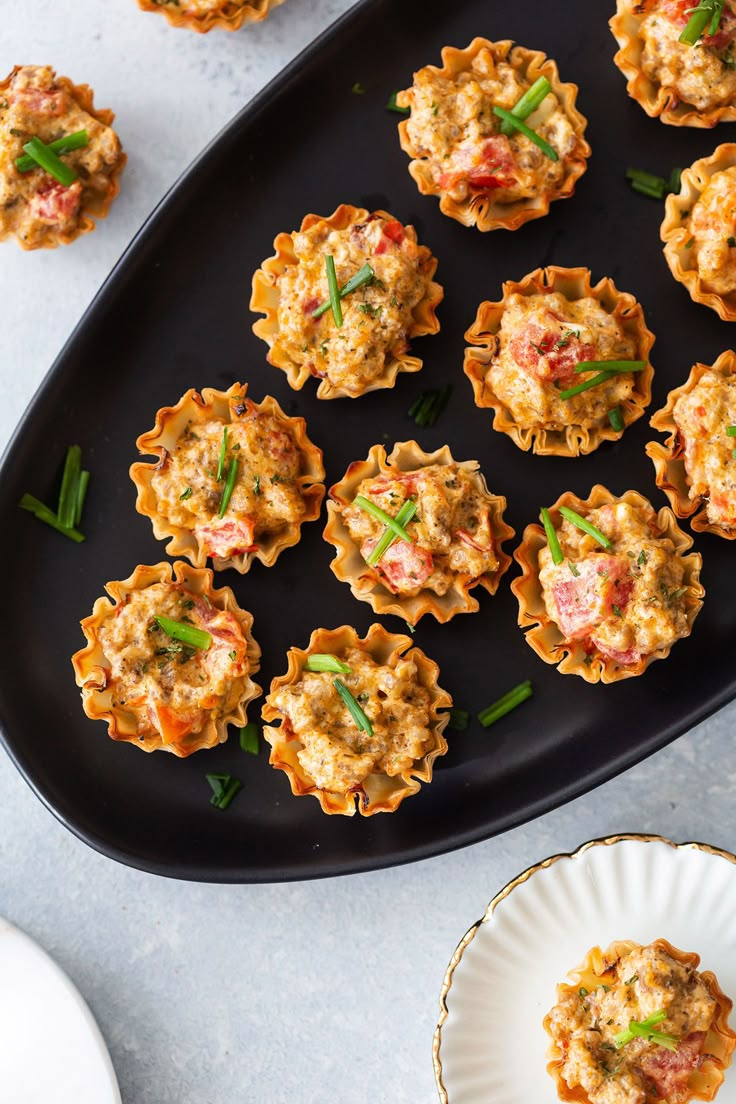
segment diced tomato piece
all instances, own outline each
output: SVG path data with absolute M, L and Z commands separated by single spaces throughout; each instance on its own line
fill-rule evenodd
M 194 532 L 210 557 L 223 559 L 254 551 L 258 548 L 254 543 L 255 520 L 246 516 L 239 519 L 214 519 L 209 523 L 195 527 Z
M 641 658 L 641 653 L 636 649 L 630 648 L 625 651 L 620 651 L 612 648 L 604 642 L 601 642 L 592 637 L 591 641 L 599 652 L 623 666 L 631 665 L 637 663 Z
M 68 188 L 58 183 L 46 189 L 35 193 L 28 202 L 32 216 L 42 223 L 49 225 L 61 225 L 69 221 L 77 211 L 81 200 L 82 186 L 78 179 Z
M 159 703 L 154 703 L 149 706 L 149 717 L 155 729 L 159 732 L 164 743 L 169 744 L 177 743 L 191 733 L 202 718 L 202 711 L 197 711 L 189 715 L 180 714 Z
M 516 364 L 530 374 L 542 380 L 557 381 L 568 385 L 575 382 L 575 367 L 581 361 L 596 360 L 597 351 L 593 344 L 581 342 L 575 335 L 575 326 L 564 321 L 560 323 L 551 312 L 546 311 L 541 317 L 529 320 L 509 341 L 509 351 Z
M 509 187 L 517 181 L 515 160 L 508 138 L 501 134 L 490 137 L 478 146 L 460 146 L 453 155 L 450 168 L 440 176 L 438 183 L 442 189 L 451 189 L 461 182 L 466 182 L 470 187 L 480 190 L 492 190 Z
M 414 590 L 422 586 L 433 572 L 433 559 L 430 551 L 420 547 L 415 543 L 398 540 L 385 552 L 374 569 L 382 577 L 389 589 L 396 593 Z M 377 542 L 374 538 L 364 542 L 361 548 L 361 554 L 366 558 L 374 548 Z
M 458 529 L 455 535 L 459 540 L 473 548 L 483 553 L 487 553 L 492 551 L 492 542 L 487 545 L 482 544 L 477 541 L 470 532 L 464 529 Z
M 674 1052 L 661 1047 L 656 1047 L 650 1052 L 643 1055 L 639 1063 L 642 1072 L 654 1083 L 659 1097 L 671 1101 L 676 1101 L 684 1095 L 690 1076 L 700 1066 L 705 1033 L 706 1032 L 693 1032 L 682 1040 Z
M 382 227 L 382 236 L 375 250 L 376 255 L 384 254 L 390 247 L 391 243 L 401 246 L 405 238 L 405 230 L 402 224 L 397 220 L 385 221 Z
M 303 301 L 302 307 L 305 314 L 311 314 L 321 305 L 321 300 L 314 296 L 310 296 Z
M 8 97 L 10 103 L 29 113 L 51 117 L 59 116 L 65 112 L 67 99 L 66 94 L 63 90 L 53 91 L 46 91 L 32 88 L 11 91 Z
M 584 639 L 610 615 L 615 603 L 622 612 L 631 593 L 631 581 L 625 578 L 629 565 L 614 556 L 596 553 L 576 564 L 577 576 L 571 574 L 565 562 L 557 568 L 557 578 L 551 587 L 552 596 L 557 612 L 557 623 L 566 640 Z

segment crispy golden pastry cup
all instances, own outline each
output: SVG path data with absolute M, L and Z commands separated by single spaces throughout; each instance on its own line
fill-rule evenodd
M 691 166 L 683 171 L 679 193 L 666 196 L 665 215 L 660 228 L 660 236 L 664 244 L 664 255 L 674 278 L 686 287 L 692 299 L 713 309 L 724 321 L 736 321 L 736 292 L 724 295 L 708 290 L 701 280 L 697 265 L 697 257 L 693 256 L 689 216 L 694 204 L 700 197 L 714 175 L 736 165 L 736 143 L 724 143 L 716 148 L 713 154 L 695 161 Z
M 503 516 L 507 504 L 504 496 L 490 493 L 477 461 L 455 461 L 447 444 L 432 453 L 425 453 L 414 440 L 396 444 L 387 458 L 383 445 L 372 446 L 366 460 L 353 462 L 341 480 L 329 489 L 328 521 L 324 531 L 324 538 L 336 548 L 337 554 L 330 566 L 338 579 L 349 584 L 354 597 L 369 604 L 378 615 L 395 614 L 413 626 L 426 614 L 431 614 L 442 624 L 460 613 L 472 613 L 478 610 L 479 604 L 469 591 L 479 585 L 492 594 L 496 593 L 502 577 L 512 562 L 502 547 L 503 542 L 512 538 L 516 532 L 505 523 Z M 499 562 L 497 570 L 475 578 L 457 574 L 445 595 L 440 595 L 425 589 L 415 596 L 401 597 L 388 589 L 377 572 L 366 563 L 342 518 L 342 508 L 353 501 L 363 480 L 385 473 L 391 477 L 403 472 L 415 472 L 429 465 L 440 465 L 466 472 L 488 508 L 496 555 Z
M 221 0 L 217 10 L 203 13 L 188 13 L 177 6 L 158 0 L 138 0 L 139 7 L 146 12 L 155 12 L 164 14 L 170 25 L 204 34 L 214 29 L 235 31 L 245 24 L 259 22 L 266 18 L 270 11 L 282 4 L 285 0 Z
M 644 44 L 640 30 L 642 21 L 648 13 L 646 4 L 627 0 L 617 0 L 617 12 L 609 21 L 610 28 L 619 46 L 613 60 L 627 79 L 627 92 L 644 110 L 650 117 L 659 117 L 662 122 L 669 125 L 710 128 L 718 123 L 736 120 L 736 105 L 716 107 L 702 112 L 692 105 L 680 100 L 674 88 L 658 84 L 644 73 L 642 63 Z
M 638 663 L 624 666 L 597 651 L 589 652 L 582 641 L 567 641 L 547 611 L 539 578 L 539 553 L 548 543 L 543 527 L 535 522 L 525 529 L 522 541 L 513 555 L 522 568 L 522 574 L 512 581 L 511 588 L 519 603 L 518 625 L 525 630 L 525 638 L 536 653 L 547 663 L 556 665 L 559 673 L 579 675 L 591 683 L 603 682 L 607 684 L 642 674 L 651 663 L 670 654 L 671 646 L 660 649 L 640 659 Z M 677 554 L 682 557 L 685 569 L 683 583 L 688 589 L 683 598 L 687 611 L 688 636 L 700 608 L 705 591 L 698 580 L 703 560 L 699 553 L 684 554 L 692 547 L 693 539 L 680 529 L 671 511 L 665 506 L 656 514 L 648 500 L 637 491 L 630 490 L 617 497 L 599 483 L 593 487 L 588 498 L 584 500 L 569 492 L 563 493 L 549 511 L 554 528 L 559 528 L 562 522 L 559 507 L 565 505 L 585 517 L 589 511 L 616 502 L 624 502 L 650 512 L 660 536 L 670 538 Z
M 443 733 L 448 721 L 453 698 L 437 684 L 440 668 L 404 635 L 390 633 L 381 625 L 373 624 L 364 638 L 360 638 L 351 626 L 342 626 L 334 630 L 318 629 L 313 631 L 307 649 L 291 648 L 287 654 L 288 666 L 286 674 L 273 680 L 261 715 L 267 723 L 262 732 L 271 747 L 270 764 L 287 774 L 293 795 L 311 795 L 316 797 L 324 813 L 354 816 L 356 807 L 362 816 L 395 811 L 404 799 L 418 792 L 422 783 L 431 783 L 434 761 L 449 749 Z M 352 648 L 362 649 L 381 665 L 395 666 L 399 659 L 408 659 L 416 663 L 418 683 L 430 692 L 429 725 L 431 743 L 424 755 L 406 771 L 392 778 L 382 772 L 369 774 L 362 785 L 343 794 L 319 789 L 301 765 L 297 755 L 304 745 L 291 731 L 286 719 L 273 703 L 273 695 L 285 686 L 297 684 L 310 654 L 331 654 L 339 658 Z
M 591 149 L 584 137 L 587 121 L 575 106 L 578 89 L 577 84 L 561 82 L 556 62 L 541 52 L 515 45 L 511 39 L 494 42 L 477 36 L 466 49 L 444 47 L 441 52 L 442 67 L 426 66 L 428 71 L 454 81 L 461 73 L 469 71 L 480 54 L 486 50 L 491 54 L 494 64 L 503 61 L 513 65 L 531 86 L 540 76 L 548 79 L 557 98 L 572 124 L 576 139 L 573 149 L 565 158 L 567 172 L 559 185 L 535 197 L 503 203 L 494 198 L 494 192 L 479 192 L 461 201 L 455 200 L 434 182 L 422 151 L 414 146 L 410 138 L 407 118 L 398 125 L 401 147 L 412 159 L 408 169 L 422 195 L 438 195 L 441 212 L 467 226 L 476 226 L 481 232 L 502 228 L 514 230 L 529 221 L 548 214 L 551 201 L 572 197 L 577 181 L 586 170 Z M 397 93 L 396 102 L 400 107 L 412 108 L 414 103 L 414 87 Z
M 657 486 L 665 493 L 676 516 L 681 519 L 689 518 L 692 528 L 699 532 L 709 532 L 729 540 L 736 539 L 736 530 L 708 521 L 706 503 L 703 497 L 690 498 L 691 484 L 684 461 L 684 442 L 674 419 L 674 407 L 680 397 L 692 391 L 697 385 L 705 372 L 716 372 L 726 380 L 736 374 L 736 354 L 730 350 L 721 354 L 712 366 L 698 363 L 693 366 L 685 384 L 669 393 L 664 407 L 652 416 L 649 424 L 657 430 L 669 434 L 665 443 L 649 442 L 646 446 L 646 453 L 654 463 Z
M 678 1098 L 678 1104 L 686 1104 L 690 1100 L 713 1101 L 724 1079 L 724 1072 L 730 1064 L 736 1043 L 736 1035 L 728 1025 L 728 1019 L 733 1003 L 722 991 L 714 974 L 710 971 L 703 971 L 699 975 L 716 1004 L 716 1014 L 704 1041 L 702 1064 L 691 1075 L 687 1096 Z M 643 945 L 631 940 L 616 940 L 603 952 L 600 947 L 593 947 L 586 955 L 582 963 L 568 974 L 570 981 L 557 985 L 557 1003 L 572 993 L 577 994 L 581 987 L 592 991 L 612 978 L 618 960 L 635 950 L 640 951 Z M 556 1083 L 557 1093 L 560 1100 L 577 1104 L 591 1104 L 589 1096 L 581 1086 L 570 1087 L 564 1079 L 564 1055 L 554 1039 L 549 1048 L 547 1070 Z M 658 939 L 649 944 L 657 950 L 664 952 L 682 966 L 696 969 L 700 962 L 699 954 L 681 951 L 664 939 Z M 551 1036 L 551 1011 L 543 1020 L 544 1030 Z M 645 1104 L 656 1104 L 658 1098 L 649 1095 Z
M 120 190 L 119 178 L 127 161 L 127 156 L 121 149 L 116 163 L 111 173 L 106 192 L 83 196 L 80 216 L 73 230 L 52 232 L 51 227 L 42 240 L 28 243 L 17 237 L 18 243 L 23 250 L 30 251 L 39 248 L 53 248 L 70 243 L 83 234 L 93 231 L 96 227 L 95 220 L 107 217 L 110 206 Z M 66 77 L 60 76 L 55 78 L 58 86 L 74 98 L 82 109 L 103 125 L 111 127 L 115 117 L 115 113 L 108 109 L 94 109 L 94 92 L 89 85 L 77 85 Z M 23 66 L 15 66 L 7 78 L 0 82 L 0 100 L 8 89 L 15 74 Z M 13 231 L 4 232 L 0 231 L 0 240 L 7 238 Z
M 204 567 L 208 553 L 193 530 L 174 524 L 161 512 L 152 480 L 156 472 L 176 445 L 187 426 L 195 426 L 214 419 L 222 419 L 226 426 L 251 411 L 267 413 L 279 421 L 294 439 L 303 459 L 303 470 L 297 481 L 306 512 L 299 522 L 258 534 L 256 551 L 225 558 L 212 557 L 215 570 L 221 571 L 231 567 L 244 575 L 256 559 L 271 568 L 283 550 L 300 542 L 301 524 L 318 519 L 325 492 L 322 450 L 313 444 L 307 435 L 305 419 L 298 417 L 287 417 L 273 397 L 267 395 L 259 404 L 247 398 L 247 384 L 234 383 L 226 392 L 204 387 L 201 393 L 191 388 L 175 406 L 162 408 L 157 412 L 155 428 L 139 436 L 136 443 L 141 454 L 158 457 L 158 464 L 136 462 L 130 468 L 130 475 L 137 489 L 136 510 L 151 520 L 156 539 L 170 539 L 165 551 L 171 556 L 184 556 L 197 567 Z
M 285 372 L 290 387 L 300 391 L 313 374 L 308 366 L 295 361 L 281 341 L 278 314 L 280 298 L 279 279 L 288 267 L 298 265 L 291 233 L 281 232 L 274 241 L 275 255 L 265 260 L 253 276 L 250 309 L 266 316 L 253 324 L 253 332 L 269 345 L 268 362 Z M 394 388 L 399 372 L 418 372 L 423 366 L 422 360 L 405 352 L 402 348 L 388 350 L 382 373 L 369 383 L 354 389 L 332 384 L 328 378 L 322 378 L 316 393 L 319 399 L 354 398 L 377 389 Z M 440 325 L 435 312 L 444 295 L 442 287 L 432 280 L 438 263 L 427 246 L 418 246 L 418 255 L 425 264 L 430 281 L 427 294 L 414 308 L 412 325 L 407 334 L 407 340 L 439 332 Z M 304 232 L 320 221 L 337 230 L 344 230 L 351 226 L 365 221 L 369 216 L 368 210 L 342 204 L 327 218 L 310 213 L 304 217 L 300 229 Z M 385 219 L 394 219 L 387 211 L 379 210 L 373 213 Z
M 491 367 L 499 348 L 498 336 L 508 296 L 515 294 L 526 296 L 559 293 L 570 301 L 591 297 L 597 299 L 607 312 L 616 319 L 624 333 L 636 341 L 635 358 L 647 361 L 645 369 L 636 373 L 633 394 L 621 406 L 624 429 L 642 416 L 651 399 L 651 387 L 654 372 L 649 357 L 655 338 L 646 325 L 642 308 L 633 295 L 619 291 L 608 276 L 592 287 L 588 268 L 548 267 L 534 270 L 519 282 L 508 281 L 503 284 L 501 301 L 481 303 L 474 323 L 464 335 L 469 344 L 465 351 L 464 370 L 471 382 L 477 407 L 494 409 L 493 429 L 508 435 L 520 449 L 538 454 L 574 457 L 592 452 L 605 440 L 616 440 L 622 436 L 609 422 L 569 426 L 555 430 L 544 426 L 522 427 L 514 421 L 512 413 L 494 393 L 491 382 Z
M 89 719 L 105 721 L 108 725 L 108 734 L 114 741 L 129 742 L 149 753 L 158 750 L 171 752 L 179 757 L 186 757 L 199 750 L 213 747 L 227 739 L 227 728 L 230 724 L 241 727 L 247 723 L 247 705 L 261 695 L 261 689 L 250 677 L 259 670 L 261 650 L 252 635 L 253 615 L 239 607 L 230 587 L 213 588 L 213 572 L 209 569 L 196 569 L 181 561 L 172 564 L 138 565 L 128 579 L 106 583 L 105 588 L 112 600 L 102 596 L 95 601 L 92 614 L 80 622 L 88 644 L 72 656 L 77 685 L 81 687 L 83 708 Z M 186 736 L 181 742 L 167 742 L 160 736 L 139 736 L 135 715 L 121 706 L 112 706 L 112 692 L 107 685 L 107 676 L 112 666 L 104 652 L 99 637 L 99 628 L 123 606 L 132 592 L 145 589 L 155 584 L 174 582 L 192 593 L 206 597 L 213 607 L 230 612 L 237 619 L 247 646 L 248 673 L 244 679 L 243 691 L 235 709 L 219 718 L 209 715 L 203 728 Z

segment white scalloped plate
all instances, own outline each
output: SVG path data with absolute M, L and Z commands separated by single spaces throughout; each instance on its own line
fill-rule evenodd
M 555 1084 L 545 1070 L 549 1039 L 542 1027 L 542 1019 L 554 1003 L 556 987 L 594 945 L 606 946 L 615 939 L 632 939 L 645 944 L 661 936 L 682 950 L 698 952 L 702 968 L 714 971 L 724 992 L 736 999 L 736 856 L 701 844 L 674 844 L 660 837 L 619 837 L 587 843 L 573 855 L 556 856 L 523 873 L 500 892 L 459 945 L 449 965 L 441 995 L 442 1012 L 434 1038 L 435 1075 L 442 1104 L 556 1104 Z M 736 1104 L 736 1065 L 728 1070 L 716 1104 Z

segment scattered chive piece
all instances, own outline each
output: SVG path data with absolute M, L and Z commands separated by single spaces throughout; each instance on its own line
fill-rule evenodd
M 48 144 L 48 148 L 56 154 L 66 153 L 87 146 L 89 142 L 87 130 L 80 130 Z M 15 160 L 16 169 L 23 174 L 39 166 L 37 162 L 31 155 L 25 154 Z
M 345 704 L 359 729 L 365 732 L 369 736 L 373 736 L 373 729 L 370 721 L 363 710 L 350 691 L 340 679 L 334 677 L 333 681 L 335 688 Z
M 452 708 L 449 712 L 449 719 L 448 726 L 451 730 L 458 731 L 465 731 L 469 727 L 470 715 L 468 711 L 463 709 Z
M 558 565 L 562 563 L 564 558 L 560 545 L 558 537 L 547 508 L 541 508 L 540 517 L 543 525 L 554 564 Z
M 26 493 L 22 497 L 18 504 L 20 508 L 32 513 L 39 520 L 44 522 L 76 543 L 82 543 L 85 539 L 84 535 L 74 528 L 66 528 L 59 524 L 56 514 L 34 496 Z
M 568 389 L 562 390 L 558 393 L 560 399 L 565 400 L 605 382 L 618 373 L 607 371 L 601 371 L 589 379 Z
M 38 137 L 34 136 L 23 147 L 24 151 L 42 168 L 64 186 L 69 187 L 77 178 L 78 174 L 68 165 L 61 161 L 57 154 Z
M 365 263 L 358 271 L 340 290 L 339 294 L 341 299 L 345 297 L 364 284 L 369 282 L 375 278 L 375 272 L 370 264 Z M 317 318 L 331 308 L 331 302 L 329 299 L 324 302 L 312 312 L 312 317 Z
M 603 533 L 574 511 L 567 507 L 561 506 L 559 509 L 560 514 L 567 520 L 590 536 L 605 549 L 611 551 L 612 545 L 610 541 Z
M 398 106 L 397 99 L 398 91 L 392 92 L 386 105 L 386 109 L 400 114 L 407 115 L 410 113 L 410 108 Z
M 587 997 L 589 994 L 588 988 L 582 987 L 578 990 L 578 995 L 582 998 L 580 999 Z
M 238 462 L 237 458 L 231 458 L 227 473 L 226 480 L 218 513 L 218 517 L 222 518 L 227 510 L 237 477 L 238 469 Z
M 732 437 L 736 437 L 736 425 L 732 425 L 727 428 L 727 436 Z
M 77 487 L 74 522 L 75 527 L 80 523 L 86 497 L 90 476 L 90 472 L 86 470 L 80 470 Z
M 67 450 L 61 485 L 57 511 L 57 517 L 59 524 L 62 528 L 73 528 L 76 522 L 78 485 L 81 471 L 81 448 L 77 445 L 72 445 Z
M 176 621 L 164 616 L 156 615 L 154 619 L 161 629 L 172 638 L 197 649 L 206 650 L 211 646 L 212 640 L 211 634 L 192 625 Z
M 328 254 L 325 258 L 326 272 L 329 291 L 330 305 L 335 323 L 338 328 L 342 327 L 343 318 L 340 295 L 333 256 Z
M 228 438 L 228 429 L 226 426 L 223 430 L 223 435 L 220 452 L 216 476 L 217 483 L 223 480 Z
M 623 614 L 619 606 L 615 604 L 612 604 L 612 610 L 615 616 L 620 617 L 618 618 L 623 618 Z
M 398 538 L 395 532 L 387 528 L 375 546 L 366 559 L 366 563 L 370 566 L 375 566 L 380 560 L 387 550 Z M 413 517 L 416 512 L 416 503 L 412 500 L 407 500 L 402 506 L 396 516 L 395 521 L 399 526 L 404 527 Z
M 239 729 L 239 740 L 241 750 L 250 754 L 257 755 L 259 751 L 259 732 L 258 727 L 254 722 L 250 722 Z
M 724 0 L 702 0 L 692 9 L 692 13 L 678 40 L 681 43 L 691 46 L 695 46 L 700 38 L 705 32 L 706 27 L 710 24 L 708 34 L 716 35 L 724 7 Z
M 613 429 L 617 432 L 623 432 L 625 425 L 622 412 L 619 405 L 608 412 L 608 419 Z
M 617 1049 L 621 1049 L 636 1037 L 640 1037 L 664 1047 L 669 1050 L 676 1050 L 679 1040 L 677 1036 L 654 1030 L 655 1026 L 666 1018 L 667 1014 L 664 1009 L 660 1009 L 641 1022 L 633 1020 L 629 1022 L 629 1027 L 614 1035 L 614 1043 Z
M 397 519 L 393 518 L 373 502 L 362 495 L 357 495 L 353 503 L 381 522 L 401 539 L 408 543 L 412 543 L 412 537 Z
M 242 788 L 242 783 L 236 778 L 228 774 L 213 774 L 207 773 L 206 778 L 213 792 L 209 803 L 220 810 L 227 809 L 235 796 Z
M 533 694 L 531 680 L 525 680 L 506 694 L 501 698 L 478 714 L 478 719 L 484 727 L 489 727 L 508 713 L 530 698 Z
M 568 561 L 568 566 L 570 573 L 575 577 L 580 577 L 580 572 L 576 564 L 572 561 Z
M 666 195 L 680 192 L 682 170 L 678 168 L 673 168 L 668 179 L 636 168 L 629 168 L 626 172 L 626 177 L 629 181 L 633 190 L 656 199 L 663 199 Z
M 452 386 L 448 385 L 441 389 L 432 389 L 421 393 L 412 404 L 408 411 L 408 416 L 414 419 L 415 423 L 421 427 L 434 427 L 445 407 L 452 391 Z
M 576 364 L 575 373 L 602 370 L 616 374 L 621 374 L 642 371 L 646 366 L 647 362 L 640 360 L 602 360 L 600 361 L 581 361 Z
M 514 117 L 523 121 L 537 109 L 551 90 L 551 85 L 547 77 L 539 77 L 522 96 L 512 108 L 511 113 Z M 505 120 L 500 127 L 500 133 L 509 136 L 513 133 L 514 127 Z
M 558 154 L 550 144 L 548 143 L 538 134 L 510 112 L 494 105 L 493 112 L 504 121 L 509 123 L 513 129 L 518 131 L 531 140 L 551 160 L 555 162 L 559 160 Z
M 179 497 L 180 500 L 186 500 L 191 497 L 193 492 L 191 486 L 188 486 L 182 493 Z
M 314 672 L 326 672 L 347 674 L 352 672 L 350 666 L 339 660 L 334 655 L 328 654 L 313 654 L 308 657 L 303 669 Z
M 693 245 L 695 240 L 692 236 L 685 244 L 685 249 L 690 249 Z
M 366 90 L 360 82 L 356 81 L 351 88 L 351 92 L 356 95 L 365 95 Z

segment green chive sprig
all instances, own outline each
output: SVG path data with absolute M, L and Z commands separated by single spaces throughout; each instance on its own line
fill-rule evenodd
M 233 457 L 230 461 L 227 471 L 227 475 L 218 513 L 218 517 L 222 518 L 226 512 L 231 498 L 237 477 L 239 464 L 237 458 Z
M 381 559 L 385 553 L 399 537 L 391 528 L 387 528 L 366 559 L 366 563 L 370 566 L 375 566 Z M 398 526 L 404 528 L 415 515 L 417 508 L 416 503 L 412 500 L 407 500 L 397 513 L 395 520 Z
M 409 115 L 411 109 L 408 107 L 402 107 L 398 105 L 397 100 L 398 91 L 392 92 L 386 105 L 386 109 L 403 115 Z
M 493 110 L 495 114 L 510 125 L 512 129 L 518 131 L 529 139 L 551 160 L 555 162 L 559 160 L 558 154 L 552 146 L 535 131 L 510 112 L 494 105 Z
M 226 810 L 236 795 L 242 788 L 240 780 L 228 774 L 208 773 L 206 778 L 213 792 L 209 803 L 219 810 Z
M 678 41 L 689 46 L 695 46 L 708 27 L 708 33 L 714 36 L 717 32 L 723 12 L 725 0 L 699 0 L 698 4 L 691 10 L 692 14 L 681 34 Z
M 333 256 L 328 254 L 325 258 L 326 271 L 329 293 L 330 305 L 335 323 L 339 329 L 343 323 L 343 317 L 341 303 L 340 292 L 337 279 L 334 260 Z
M 29 512 L 76 543 L 82 543 L 86 538 L 77 528 L 80 523 L 90 477 L 90 472 L 81 469 L 81 450 L 79 446 L 73 445 L 67 449 L 56 514 L 32 494 L 24 494 L 19 503 L 19 507 Z
M 556 566 L 560 564 L 564 561 L 564 556 L 562 552 L 558 537 L 547 508 L 541 508 L 540 517 L 544 528 L 553 562 Z
M 89 144 L 88 131 L 80 130 L 48 144 L 48 149 L 58 155 L 70 152 L 85 147 Z M 16 169 L 21 173 L 26 173 L 38 167 L 38 163 L 34 157 L 24 154 L 15 160 Z
M 680 191 L 682 168 L 673 168 L 668 179 L 636 168 L 629 168 L 626 172 L 626 177 L 629 181 L 632 189 L 640 194 L 656 199 L 662 200 L 669 194 L 676 194 Z
M 478 714 L 478 720 L 486 729 L 534 695 L 531 680 L 525 680 Z
M 441 389 L 432 389 L 422 392 L 412 404 L 408 411 L 408 416 L 413 419 L 418 427 L 433 427 L 436 423 L 446 406 L 452 391 L 452 385 L 448 385 Z
M 660 1009 L 641 1022 L 631 1020 L 628 1028 L 614 1035 L 614 1043 L 617 1049 L 620 1049 L 638 1036 L 672 1051 L 676 1051 L 679 1040 L 677 1036 L 655 1030 L 657 1024 L 666 1019 L 667 1015 L 665 1009 Z
M 313 672 L 328 672 L 338 674 L 348 674 L 352 672 L 350 666 L 330 654 L 314 654 L 309 655 L 304 665 L 305 670 Z
M 335 677 L 333 681 L 334 686 L 350 713 L 358 728 L 363 731 L 369 736 L 373 737 L 373 730 L 371 722 L 351 692 L 339 678 Z
M 57 154 L 38 137 L 34 135 L 23 147 L 25 153 L 40 167 L 65 187 L 69 187 L 78 177 L 76 171 L 62 161 Z
M 250 722 L 239 729 L 239 740 L 241 751 L 254 755 L 258 755 L 259 749 L 259 731 L 256 722 Z
M 539 107 L 551 90 L 551 85 L 547 77 L 539 77 L 522 96 L 512 108 L 511 113 L 514 117 L 523 121 Z M 513 133 L 514 127 L 508 121 L 504 121 L 499 129 L 502 134 L 509 136 Z
M 612 374 L 623 374 L 641 371 L 646 367 L 647 362 L 642 360 L 600 360 L 598 361 L 581 361 L 576 364 L 575 373 L 581 373 L 599 370 L 604 370 Z
M 608 420 L 613 429 L 618 433 L 623 432 L 625 425 L 623 414 L 620 406 L 617 406 L 608 411 Z
M 598 543 L 608 551 L 612 549 L 611 541 L 598 529 L 577 513 L 568 507 L 561 506 L 559 509 L 560 514 L 573 525 L 590 536 Z
M 212 645 L 212 637 L 210 633 L 185 622 L 179 622 L 164 616 L 156 615 L 153 619 L 165 633 L 173 639 L 200 650 L 206 650 Z
M 470 714 L 467 710 L 456 708 L 452 708 L 449 712 L 449 717 L 448 728 L 455 731 L 467 731 L 470 721 Z
M 365 263 L 358 271 L 339 291 L 339 296 L 341 300 L 360 287 L 372 281 L 375 277 L 375 272 L 371 264 Z M 331 306 L 331 300 L 329 299 L 324 302 L 312 312 L 312 318 L 320 318 Z
M 66 528 L 60 525 L 57 515 L 33 495 L 25 493 L 18 504 L 20 508 L 31 513 L 39 520 L 45 523 L 76 543 L 81 543 L 85 540 L 85 536 L 75 528 Z
M 412 537 L 398 520 L 398 518 L 393 518 L 380 507 L 369 499 L 362 495 L 357 495 L 354 500 L 354 504 L 381 522 L 395 534 L 398 538 L 410 543 L 412 542 Z
M 217 482 L 221 482 L 223 478 L 224 472 L 228 440 L 228 428 L 224 426 L 216 476 Z

